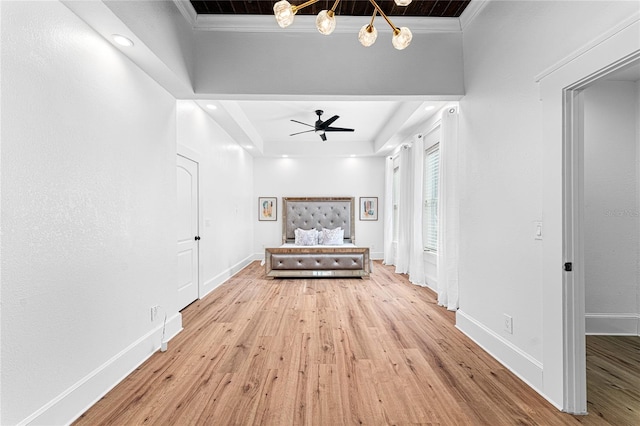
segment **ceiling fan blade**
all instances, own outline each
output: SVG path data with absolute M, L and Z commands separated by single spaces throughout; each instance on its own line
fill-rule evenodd
M 332 127 L 328 127 L 323 130 L 326 132 L 353 132 L 354 130 L 355 129 L 345 128 Z
M 293 136 L 314 131 L 319 135 L 322 141 L 326 141 L 327 138 L 324 131 L 333 132 L 354 132 L 353 128 L 329 127 L 341 116 L 335 115 L 323 122 L 321 118 L 323 111 L 321 110 L 316 110 L 315 112 L 318 117 L 314 125 L 302 122 L 294 119 L 290 119 L 290 121 L 312 128 L 312 130 L 303 131 L 295 133 L 290 134 L 290 136 Z
M 314 132 L 316 130 L 314 129 L 310 129 L 312 130 L 303 131 L 291 134 L 289 135 L 292 136 L 304 133 Z
M 315 129 L 315 126 L 307 124 L 308 123 L 304 123 L 293 119 L 290 120 L 293 122 L 294 122 L 305 125 L 305 126 L 312 127 Z
M 338 115 L 334 115 L 334 116 L 325 121 L 321 124 L 321 127 L 326 129 L 329 126 L 339 118 L 339 116 Z

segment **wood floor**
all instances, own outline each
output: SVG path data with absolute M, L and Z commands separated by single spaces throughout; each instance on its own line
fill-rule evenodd
M 593 402 L 590 408 L 603 415 L 576 417 L 560 412 L 479 348 L 454 327 L 454 314 L 436 305 L 435 296 L 430 290 L 412 285 L 403 277 L 377 262 L 370 280 L 350 279 L 325 279 L 265 280 L 263 269 L 256 261 L 205 298 L 183 310 L 184 330 L 170 342 L 168 351 L 154 355 L 77 420 L 78 425 L 371 425 L 546 425 L 613 424 L 608 411 Z
M 624 425 L 640 425 L 640 337 L 614 336 L 587 336 L 587 410 L 591 414 L 587 417 L 600 419 L 601 424 Z

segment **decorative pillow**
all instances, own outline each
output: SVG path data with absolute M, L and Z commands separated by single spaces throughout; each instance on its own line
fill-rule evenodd
M 324 241 L 324 232 L 321 232 L 325 229 L 318 231 L 318 244 L 322 245 L 325 244 Z M 343 228 L 339 227 L 337 228 L 335 228 L 335 230 L 339 230 Z
M 308 230 L 304 230 L 298 227 L 294 232 L 295 236 L 295 245 L 309 246 L 318 244 L 318 231 L 315 229 Z
M 344 242 L 344 230 L 340 228 L 334 229 L 323 229 L 322 232 L 323 236 L 322 239 L 324 245 L 342 245 Z

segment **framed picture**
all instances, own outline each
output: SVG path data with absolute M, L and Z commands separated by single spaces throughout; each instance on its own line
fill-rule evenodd
M 259 221 L 277 221 L 277 197 L 259 197 Z
M 360 220 L 367 220 L 378 221 L 378 197 L 360 197 Z

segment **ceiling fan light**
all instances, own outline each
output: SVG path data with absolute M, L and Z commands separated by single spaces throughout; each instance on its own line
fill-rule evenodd
M 329 35 L 335 30 L 336 24 L 334 13 L 332 10 L 322 10 L 317 16 L 316 21 L 316 25 L 319 32 L 324 35 Z
M 412 34 L 408 27 L 402 27 L 399 29 L 394 30 L 392 41 L 393 46 L 398 50 L 402 50 L 409 46 L 412 39 Z
M 374 44 L 377 38 L 377 29 L 372 25 L 367 24 L 363 26 L 360 30 L 358 35 L 358 39 L 364 47 L 368 47 Z
M 413 0 L 394 0 L 396 5 L 401 6 L 405 6 L 409 5 L 412 1 Z
M 292 24 L 294 20 L 295 15 L 295 11 L 290 3 L 286 0 L 281 0 L 274 4 L 273 9 L 275 18 L 278 24 L 281 28 L 285 28 Z

